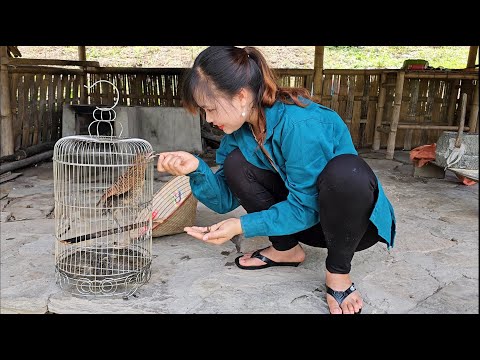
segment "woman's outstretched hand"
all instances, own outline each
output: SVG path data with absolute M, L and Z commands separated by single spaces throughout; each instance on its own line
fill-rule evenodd
M 160 172 L 167 172 L 173 175 L 185 175 L 197 170 L 199 164 L 199 160 L 193 155 L 187 152 L 183 151 L 178 151 L 174 152 L 164 152 L 159 154 L 159 158 L 157 164 L 157 170 Z
M 230 218 L 208 227 L 199 227 L 195 226 L 191 227 L 185 227 L 184 230 L 187 234 L 205 242 L 219 245 L 229 240 L 235 236 L 243 233 L 241 225 L 240 219 L 236 218 Z

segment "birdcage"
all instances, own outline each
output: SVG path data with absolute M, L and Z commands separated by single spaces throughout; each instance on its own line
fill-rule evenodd
M 78 135 L 61 138 L 55 145 L 53 159 L 55 204 L 55 271 L 57 283 L 63 288 L 76 295 L 95 296 L 111 296 L 118 295 L 126 297 L 133 294 L 138 288 L 149 280 L 152 257 L 152 218 L 153 172 L 152 159 L 154 155 L 151 144 L 142 139 L 126 138 L 115 136 L 111 115 L 108 120 L 112 136 L 88 135 Z M 112 108 L 97 108 L 94 112 L 94 118 L 102 113 L 100 120 L 95 120 L 92 124 L 103 121 L 103 112 L 115 113 Z

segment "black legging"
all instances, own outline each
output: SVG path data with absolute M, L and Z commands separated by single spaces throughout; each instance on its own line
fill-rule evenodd
M 317 179 L 318 197 L 320 212 L 320 222 L 312 227 L 294 234 L 279 236 L 270 236 L 269 239 L 276 250 L 283 251 L 291 249 L 300 242 L 316 247 L 327 248 L 328 252 L 326 263 L 327 270 L 332 273 L 349 274 L 354 253 L 370 247 L 379 241 L 385 242 L 378 234 L 377 228 L 368 220 L 378 196 L 378 186 L 376 176 L 366 162 L 357 155 L 345 154 L 336 157 L 329 161 Z M 281 177 L 275 172 L 261 169 L 247 162 L 240 150 L 236 149 L 227 156 L 224 163 L 224 173 L 228 186 L 248 213 L 266 210 L 276 203 L 287 199 L 288 191 Z

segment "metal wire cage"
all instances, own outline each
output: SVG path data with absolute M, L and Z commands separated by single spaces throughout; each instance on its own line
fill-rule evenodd
M 53 159 L 55 208 L 55 272 L 57 284 L 74 295 L 91 296 L 129 296 L 150 279 L 152 255 L 152 221 L 153 173 L 152 160 L 154 156 L 151 144 L 144 140 L 111 136 L 78 135 L 61 138 L 55 145 Z

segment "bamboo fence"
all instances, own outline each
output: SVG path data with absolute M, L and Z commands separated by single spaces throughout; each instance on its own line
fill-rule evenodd
M 349 128 L 354 143 L 357 148 L 371 147 L 375 149 L 387 148 L 387 153 L 399 148 L 407 150 L 420 145 L 436 142 L 443 130 L 457 130 L 460 93 L 466 93 L 468 98 L 465 131 L 476 132 L 478 117 L 478 73 L 463 71 L 440 71 L 408 72 L 393 70 L 341 70 L 323 69 L 322 90 L 315 92 L 322 104 L 338 112 Z M 83 104 L 108 105 L 114 103 L 112 87 L 104 82 L 90 89 L 84 88 L 101 79 L 112 81 L 120 91 L 119 105 L 130 106 L 155 106 L 176 107 L 181 106 L 179 89 L 184 68 L 127 68 L 99 67 L 97 62 L 88 61 L 40 60 L 14 58 L 7 63 L 13 133 L 14 151 L 47 142 L 53 142 L 61 138 L 62 110 L 64 104 Z M 304 87 L 313 92 L 314 71 L 307 69 L 275 69 L 279 85 L 286 87 Z

